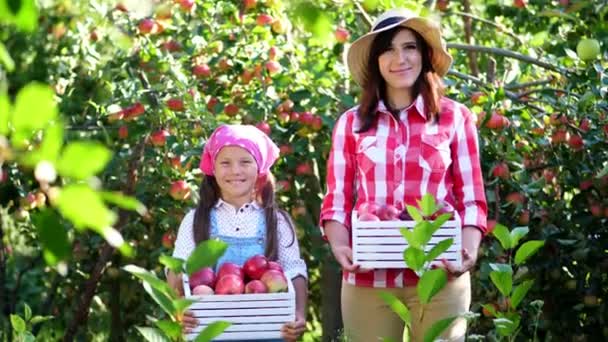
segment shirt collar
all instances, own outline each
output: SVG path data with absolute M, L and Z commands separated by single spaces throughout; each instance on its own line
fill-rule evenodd
M 426 118 L 427 120 L 426 113 L 424 104 L 424 100 L 422 95 L 418 95 L 412 104 L 401 111 L 401 113 L 416 113 L 422 117 L 423 117 L 426 122 Z M 390 113 L 383 100 L 379 100 L 377 108 L 377 111 L 390 114 Z
M 219 208 L 223 206 L 225 207 L 226 206 L 233 209 L 238 209 L 240 208 L 236 208 L 231 204 L 227 202 L 220 198 L 219 198 L 217 202 L 214 206 L 215 208 Z M 261 205 L 256 201 L 254 200 L 250 202 L 243 205 L 243 207 L 250 206 L 255 209 L 260 209 L 261 207 Z

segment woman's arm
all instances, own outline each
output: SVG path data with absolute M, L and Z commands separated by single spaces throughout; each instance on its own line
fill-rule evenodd
M 302 335 L 306 328 L 306 314 L 307 306 L 308 288 L 307 279 L 302 276 L 298 276 L 292 279 L 292 281 L 295 290 L 296 304 L 295 321 L 285 323 L 281 329 L 281 334 L 284 339 L 288 341 L 295 341 Z

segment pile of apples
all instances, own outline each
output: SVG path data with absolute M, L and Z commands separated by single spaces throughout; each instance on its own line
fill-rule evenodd
M 384 205 L 380 205 L 376 203 L 372 202 L 366 202 L 359 206 L 358 211 L 358 217 L 359 221 L 383 221 L 406 220 L 410 220 L 412 219 L 406 210 L 399 210 L 396 206 L 388 204 Z
M 281 266 L 276 261 L 270 261 L 263 255 L 254 255 L 245 262 L 242 267 L 234 263 L 226 262 L 220 265 L 216 274 L 212 267 L 206 267 L 196 272 L 189 278 L 190 286 L 193 295 L 200 295 L 219 294 L 224 295 L 231 294 L 268 293 L 287 292 L 288 288 L 287 279 Z

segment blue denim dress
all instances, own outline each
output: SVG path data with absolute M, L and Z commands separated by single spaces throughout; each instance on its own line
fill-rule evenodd
M 266 231 L 265 222 L 261 221 L 257 228 L 256 236 L 250 237 L 236 237 L 223 235 L 219 234 L 219 230 L 217 226 L 217 215 L 215 209 L 212 209 L 210 213 L 210 238 L 212 239 L 217 238 L 227 243 L 228 246 L 224 254 L 218 259 L 215 269 L 216 273 L 219 264 L 220 265 L 225 262 L 231 262 L 242 266 L 249 257 L 259 254 L 264 254 L 265 246 L 265 242 Z M 283 342 L 283 339 L 265 339 L 261 340 L 247 340 L 247 342 L 257 341 L 262 342 Z M 240 342 L 242 341 L 230 340 L 233 342 Z

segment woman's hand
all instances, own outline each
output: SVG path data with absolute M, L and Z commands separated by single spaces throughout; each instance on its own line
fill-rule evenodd
M 192 332 L 192 330 L 198 326 L 198 321 L 194 315 L 192 311 L 185 311 L 183 317 L 182 315 L 181 322 L 182 328 L 185 334 L 188 334 Z
M 353 263 L 352 248 L 349 246 L 339 246 L 333 247 L 332 245 L 332 252 L 336 260 L 341 266 L 343 270 L 350 272 L 367 272 L 370 270 L 361 268 L 359 265 Z
M 452 275 L 457 277 L 470 270 L 475 266 L 478 255 L 478 250 L 481 239 L 481 231 L 475 227 L 471 226 L 465 226 L 462 231 L 462 266 L 458 267 L 452 263 L 446 260 L 442 260 L 442 264 L 437 267 L 443 267 Z
M 305 318 L 301 315 L 296 314 L 296 318 L 294 322 L 285 323 L 281 329 L 281 334 L 282 338 L 289 342 L 294 342 L 302 335 L 306 328 L 306 323 Z
M 365 272 L 370 271 L 367 269 L 361 269 L 359 265 L 353 263 L 353 256 L 352 249 L 349 242 L 349 230 L 342 224 L 333 220 L 331 220 L 326 222 L 324 227 L 327 238 L 330 243 L 332 252 L 336 260 L 341 266 L 343 270 L 350 272 Z

